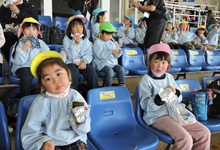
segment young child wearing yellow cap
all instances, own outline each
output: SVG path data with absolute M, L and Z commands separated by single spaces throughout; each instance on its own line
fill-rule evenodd
M 143 76 L 138 85 L 139 94 L 141 107 L 144 111 L 143 118 L 146 124 L 151 125 L 156 128 L 166 133 L 171 136 L 174 141 L 173 148 L 177 150 L 182 150 L 201 149 L 206 150 L 210 149 L 210 142 L 211 134 L 208 128 L 203 125 L 197 121 L 192 122 L 191 117 L 192 119 L 193 115 L 187 115 L 187 117 L 183 117 L 185 121 L 184 123 L 180 121 L 175 119 L 175 114 L 169 113 L 167 105 L 167 101 L 163 98 L 165 97 L 172 96 L 176 97 L 175 105 L 179 104 L 182 100 L 182 96 L 181 92 L 176 83 L 172 75 L 167 72 L 171 64 L 171 52 L 170 48 L 168 44 L 162 43 L 164 44 L 155 44 L 151 46 L 148 52 L 148 66 L 149 70 L 147 74 Z M 167 90 L 167 93 L 159 92 L 163 90 Z M 179 114 L 182 116 L 183 114 Z
M 113 76 L 114 78 L 114 72 L 118 73 L 117 74 L 119 85 L 124 86 L 125 86 L 125 81 L 124 68 L 118 64 L 118 58 L 122 55 L 122 51 L 117 42 L 112 38 L 113 32 L 117 32 L 111 23 L 106 21 L 106 22 L 101 23 L 99 28 L 100 32 L 100 38 L 95 41 L 93 47 L 93 54 L 94 58 L 93 61 L 93 65 L 97 70 L 105 73 L 105 86 L 112 86 Z
M 40 34 L 40 23 L 32 17 L 29 17 L 24 19 L 18 31 L 18 35 L 19 39 L 14 45 L 11 55 L 11 61 L 13 65 L 11 71 L 14 75 L 18 76 L 20 80 L 20 93 L 17 97 L 21 97 L 32 94 L 31 93 L 31 84 L 33 77 L 30 71 L 30 64 L 33 58 L 39 53 L 43 51 L 48 51 L 50 50 L 46 43 L 42 40 L 38 38 Z
M 42 91 L 36 98 L 33 102 L 31 106 L 26 119 L 23 127 L 21 131 L 21 140 L 23 148 L 27 150 L 50 150 L 71 149 L 69 150 L 78 149 L 88 149 L 87 144 L 87 134 L 90 130 L 90 122 L 91 120 L 89 115 L 90 111 L 90 108 L 80 93 L 75 90 L 70 88 L 71 80 L 71 74 L 68 68 L 61 58 L 60 54 L 54 51 L 44 51 L 35 56 L 31 64 L 31 72 L 34 77 L 38 78 Z

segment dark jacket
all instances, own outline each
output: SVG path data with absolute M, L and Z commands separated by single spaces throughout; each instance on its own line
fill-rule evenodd
M 38 19 L 38 13 L 34 6 L 25 1 L 23 1 L 23 3 L 19 5 L 16 6 L 19 8 L 20 12 L 17 16 L 18 17 L 12 18 L 11 15 L 11 11 L 10 9 L 5 7 L 2 5 L 0 8 L 0 21 L 3 28 L 5 28 L 5 25 L 8 24 L 14 23 L 14 26 L 16 26 L 16 25 L 21 23 L 22 22 L 24 18 L 28 17 L 32 17 L 36 19 L 37 21 Z

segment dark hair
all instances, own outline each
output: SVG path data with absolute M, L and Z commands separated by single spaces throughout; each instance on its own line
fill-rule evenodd
M 98 14 L 96 20 L 96 22 L 100 23 L 100 18 L 98 17 L 106 15 L 105 14 L 105 12 L 101 12 L 99 13 Z
M 108 35 L 113 34 L 113 32 L 110 32 L 103 30 L 101 32 L 103 35 L 104 33 Z
M 70 71 L 66 64 L 64 63 L 62 59 L 56 58 L 48 58 L 41 62 L 37 68 L 36 72 L 38 79 L 39 84 L 42 85 L 41 80 L 43 71 L 42 73 L 42 71 L 45 67 L 50 66 L 52 66 L 56 64 L 57 65 L 66 70 L 70 77 L 71 77 Z
M 205 38 L 207 35 L 206 29 L 199 28 L 201 29 L 197 29 L 195 33 L 198 37 L 199 36 L 198 31 L 198 30 L 202 30 L 205 31 L 204 34 Z
M 67 27 L 66 34 L 70 40 L 71 39 L 72 39 L 71 35 L 71 31 L 72 27 L 74 27 L 75 24 L 78 23 L 83 26 L 83 32 L 84 36 L 81 38 L 85 39 L 83 38 L 87 37 L 87 29 L 86 29 L 84 24 L 82 20 L 78 18 L 71 20 L 68 25 Z
M 165 60 L 170 64 L 171 64 L 171 58 L 170 54 L 169 54 L 165 52 L 156 52 L 152 54 L 149 56 L 149 63 L 151 61 L 154 55 L 157 55 L 156 59 Z
M 28 27 L 33 26 L 35 29 L 36 27 L 38 31 L 39 30 L 38 25 L 37 23 L 27 22 L 25 22 L 22 26 L 22 30 L 23 30 Z M 14 51 L 12 55 L 13 59 L 15 57 L 16 49 L 19 42 L 19 38 L 20 40 L 24 35 L 22 32 L 18 38 L 18 40 L 15 44 Z M 40 35 L 38 35 L 38 38 L 40 38 Z

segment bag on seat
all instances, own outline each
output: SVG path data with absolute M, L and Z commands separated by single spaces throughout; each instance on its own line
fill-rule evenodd
M 220 118 L 220 79 L 217 79 L 213 81 L 206 87 L 213 89 L 212 90 L 214 94 L 213 103 L 214 104 L 210 106 L 209 111 L 209 116 L 211 117 Z

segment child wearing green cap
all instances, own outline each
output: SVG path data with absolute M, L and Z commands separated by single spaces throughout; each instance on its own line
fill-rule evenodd
M 123 41 L 122 42 L 122 46 L 120 47 L 129 47 L 134 48 L 138 47 L 136 43 L 135 42 L 135 31 L 133 26 L 134 22 L 134 17 L 130 15 L 126 15 L 124 18 L 124 25 L 118 28 L 117 37 L 118 35 L 119 40 Z M 120 44 L 121 46 L 121 42 L 119 42 Z
M 49 51 L 50 49 L 44 41 L 40 39 L 40 23 L 32 17 L 29 17 L 24 19 L 20 28 L 18 31 L 18 34 L 19 40 L 15 43 L 13 48 L 11 57 L 11 61 L 13 65 L 11 71 L 14 75 L 16 75 L 20 80 L 20 92 L 18 96 L 17 94 L 17 97 L 21 97 L 32 94 L 31 93 L 31 84 L 33 77 L 30 71 L 30 65 L 33 58 L 39 53 L 43 51 Z
M 105 22 L 101 23 L 99 28 L 100 32 L 100 39 L 98 39 L 94 42 L 93 49 L 93 53 L 94 57 L 93 61 L 93 65 L 97 70 L 105 73 L 105 86 L 110 86 L 112 85 L 112 81 L 114 76 L 114 72 L 118 73 L 117 74 L 119 85 L 124 86 L 125 86 L 125 81 L 124 68 L 118 64 L 118 58 L 122 55 L 122 51 L 117 42 L 112 38 L 113 32 L 116 32 L 115 28 L 113 26 L 110 22 Z
M 29 111 L 21 132 L 21 139 L 22 145 L 25 150 L 67 150 L 80 149 L 87 150 L 88 148 L 86 144 L 87 140 L 87 134 L 90 130 L 90 124 L 91 120 L 89 115 L 90 111 L 90 108 L 80 93 L 75 90 L 70 88 L 71 80 L 71 74 L 68 68 L 61 58 L 60 54 L 54 51 L 46 51 L 40 53 L 35 57 L 31 63 L 31 72 L 34 77 L 38 78 L 42 91 L 35 99 L 32 104 Z

